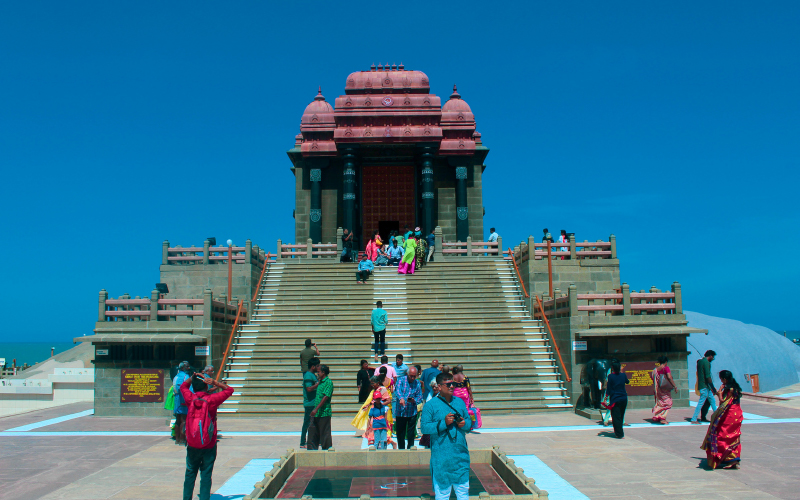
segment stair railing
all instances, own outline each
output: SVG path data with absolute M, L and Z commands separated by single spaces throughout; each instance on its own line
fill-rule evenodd
M 514 266 L 518 279 L 523 291 L 525 298 L 529 298 L 529 295 L 525 287 L 524 281 L 522 280 L 516 260 L 512 249 L 508 249 L 507 252 L 509 255 Z
M 250 302 L 254 304 L 260 290 L 261 285 L 263 282 L 264 276 L 269 264 L 276 262 L 275 261 L 271 261 L 269 257 L 278 257 L 275 255 L 270 254 L 272 253 L 266 253 L 264 263 L 262 270 L 256 289 Z
M 535 293 L 536 303 L 537 303 L 548 332 L 550 337 L 551 342 L 555 349 L 563 372 L 566 378 L 567 382 L 571 382 L 571 378 L 565 366 L 557 343 L 552 332 L 551 327 L 548 320 L 540 297 Z M 535 311 L 534 316 L 535 318 Z
M 215 379 L 218 382 L 224 369 L 229 353 L 235 333 L 238 328 L 241 315 L 242 305 L 243 307 L 243 301 L 240 299 L 239 301 L 237 314 L 236 319 L 232 328 L 227 347 L 224 353 L 220 368 L 217 372 Z

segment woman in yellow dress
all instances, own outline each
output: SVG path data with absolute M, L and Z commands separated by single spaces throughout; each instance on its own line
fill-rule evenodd
M 390 434 L 393 422 L 391 406 L 392 394 L 390 390 L 392 381 L 382 373 L 381 374 L 370 378 L 370 383 L 373 390 L 354 418 L 350 423 L 358 430 L 363 431 L 363 436 L 366 437 L 370 445 L 374 444 L 374 436 L 370 419 L 368 415 L 373 406 L 373 401 L 380 400 L 387 409 L 386 419 L 388 427 L 388 434 Z M 388 442 L 392 442 L 390 438 Z

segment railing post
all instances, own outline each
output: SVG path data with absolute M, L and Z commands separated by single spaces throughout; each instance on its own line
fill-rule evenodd
M 497 243 L 497 255 L 498 257 L 502 257 L 502 247 L 503 249 L 502 242 L 502 237 L 500 236 L 498 236 Z
M 210 262 L 210 243 L 209 239 L 204 241 L 203 252 L 203 265 L 208 265 Z
M 337 237 L 336 243 L 337 255 L 333 257 L 341 256 L 341 255 L 343 251 L 343 230 L 341 227 L 337 228 L 336 239 Z
M 213 317 L 213 295 L 211 289 L 205 289 L 203 297 L 203 319 L 205 327 L 209 327 Z M 204 322 L 210 322 L 207 324 Z
M 578 307 L 577 288 L 574 283 L 569 285 L 568 291 L 570 316 L 578 316 Z
M 281 257 L 282 251 L 281 247 L 282 245 L 282 241 L 283 240 L 279 239 L 277 241 L 277 251 L 276 260 L 281 260 L 282 256 Z
M 576 247 L 576 243 L 574 235 L 570 235 L 569 237 L 570 259 L 572 260 L 576 260 L 577 258 L 576 251 L 577 253 Z
M 154 289 L 151 293 L 150 314 L 150 321 L 158 321 L 158 306 L 159 294 L 158 290 Z
M 623 315 L 631 315 L 631 299 L 629 286 L 626 282 L 621 285 L 622 289 L 622 293 L 623 297 L 622 296 L 623 308 Z
M 681 287 L 680 283 L 676 281 L 672 284 L 671 289 L 674 294 L 675 314 L 682 314 L 682 304 Z
M 472 257 L 473 253 L 472 236 L 468 236 L 466 241 L 467 247 L 467 255 L 468 257 Z
M 444 261 L 443 260 L 443 237 L 442 230 L 440 226 L 436 226 L 434 234 L 435 236 L 435 245 L 434 258 L 440 262 Z
M 166 239 L 162 244 L 162 265 L 168 265 L 169 242 Z
M 311 238 L 307 238 L 306 247 L 306 252 L 307 250 L 306 257 L 309 259 L 313 258 L 312 257 L 313 246 L 313 242 Z
M 251 264 L 252 246 L 252 241 L 248 239 L 247 239 L 245 243 L 245 264 Z
M 99 293 L 99 311 L 98 322 L 102 322 L 106 321 L 106 301 L 108 298 L 108 293 L 105 289 L 101 289 Z
M 611 234 L 609 237 L 611 255 L 610 258 L 612 259 L 616 259 L 617 257 L 616 242 L 616 238 L 614 234 Z

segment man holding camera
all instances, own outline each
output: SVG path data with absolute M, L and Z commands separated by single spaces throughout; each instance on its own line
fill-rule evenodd
M 420 382 L 417 379 L 417 369 L 413 366 L 407 369 L 405 376 L 398 378 L 396 388 L 393 394 L 393 408 L 397 408 L 397 412 L 395 415 L 395 427 L 398 444 L 399 449 L 406 449 L 406 442 L 407 440 L 409 450 L 414 445 L 417 411 L 417 404 L 422 401 L 422 391 Z
M 466 434 L 473 426 L 463 399 L 453 397 L 453 376 L 449 373 L 441 373 L 435 378 L 440 393 L 425 404 L 422 414 L 421 429 L 423 434 L 430 435 L 431 451 L 430 465 L 436 500 L 449 500 L 452 489 L 455 489 L 457 500 L 468 500 L 470 461 L 466 438 Z

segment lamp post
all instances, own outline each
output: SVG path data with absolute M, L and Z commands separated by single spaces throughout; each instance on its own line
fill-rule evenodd
M 232 301 L 232 247 L 233 243 L 231 239 L 227 239 L 228 251 L 228 302 Z

